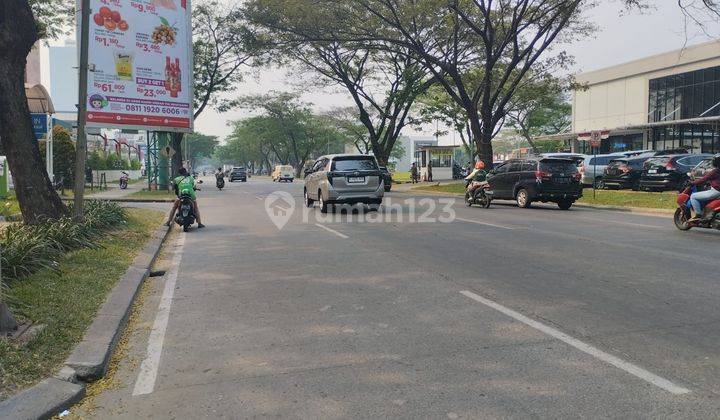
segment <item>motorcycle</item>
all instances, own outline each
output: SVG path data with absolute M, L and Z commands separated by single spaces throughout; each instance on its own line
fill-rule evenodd
M 192 199 L 189 195 L 185 194 L 179 195 L 180 205 L 177 212 L 175 216 L 175 221 L 178 225 L 182 227 L 184 232 L 188 232 L 191 226 L 195 224 L 197 216 L 194 212 L 194 204 Z M 195 188 L 195 191 L 202 191 L 198 188 Z M 199 183 L 203 183 L 200 180 Z
M 221 175 L 216 175 L 216 186 L 221 192 L 225 185 L 225 181 L 223 176 Z
M 119 185 L 121 190 L 124 190 L 128 188 L 129 176 L 127 173 L 123 172 L 119 180 Z
M 476 182 L 472 181 L 467 183 L 466 187 L 465 200 L 468 206 L 478 205 L 486 209 L 490 207 L 493 197 L 493 192 L 488 184 L 480 185 Z
M 703 212 L 698 221 L 693 222 L 689 222 L 691 215 L 691 209 L 690 196 L 697 191 L 697 187 L 693 186 L 685 189 L 679 194 L 677 199 L 678 207 L 674 216 L 674 224 L 680 230 L 687 231 L 693 228 L 703 228 L 720 230 L 720 199 L 711 201 L 705 204 L 703 208 Z

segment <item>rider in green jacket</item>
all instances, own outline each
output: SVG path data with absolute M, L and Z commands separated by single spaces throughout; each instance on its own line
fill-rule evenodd
M 170 226 L 175 215 L 180 205 L 180 196 L 185 195 L 192 198 L 195 216 L 198 224 L 198 228 L 203 228 L 206 226 L 202 224 L 195 191 L 195 180 L 193 176 L 191 176 L 185 168 L 181 168 L 179 172 L 179 176 L 173 179 L 172 183 L 175 194 L 179 197 L 175 201 L 173 208 L 168 217 L 166 224 L 166 226 Z

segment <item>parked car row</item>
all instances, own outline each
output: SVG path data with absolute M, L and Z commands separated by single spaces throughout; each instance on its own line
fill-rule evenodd
M 594 186 L 599 189 L 627 189 L 651 191 L 657 191 L 680 190 L 689 178 L 700 176 L 710 167 L 712 154 L 696 154 L 690 153 L 685 149 L 671 149 L 673 150 L 655 151 L 641 150 L 599 155 L 586 155 L 562 153 L 544 154 L 540 156 L 572 159 L 578 162 L 578 169 L 581 175 L 581 181 L 584 186 Z

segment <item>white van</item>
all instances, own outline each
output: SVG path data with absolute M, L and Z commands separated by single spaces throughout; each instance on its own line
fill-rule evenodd
M 284 181 L 289 182 L 294 182 L 294 168 L 290 165 L 277 165 L 274 170 L 272 174 L 272 178 L 273 182 L 280 182 Z

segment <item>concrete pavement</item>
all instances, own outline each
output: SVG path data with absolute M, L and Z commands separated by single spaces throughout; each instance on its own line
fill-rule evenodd
M 720 316 L 717 247 L 720 236 L 713 232 L 678 232 L 667 218 L 584 209 L 562 212 L 551 206 L 527 210 L 495 203 L 491 209 L 466 208 L 461 201 L 390 194 L 383 212 L 324 219 L 317 209 L 302 211 L 302 183 L 278 184 L 252 178 L 248 184 L 230 184 L 221 193 L 207 186 L 200 195 L 200 206 L 209 228 L 175 236 L 165 254 L 168 275 L 149 282 L 147 294 L 111 387 L 72 413 L 95 418 L 555 418 L 713 418 L 720 414 Z M 280 231 L 266 213 L 266 198 L 279 189 L 294 198 L 295 211 Z

